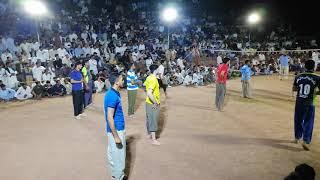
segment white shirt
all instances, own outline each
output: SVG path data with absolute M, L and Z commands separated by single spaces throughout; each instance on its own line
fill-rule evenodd
M 317 52 L 313 52 L 312 55 L 312 60 L 316 61 L 315 62 L 319 61 L 319 53 Z
M 33 78 L 39 81 L 42 81 L 42 77 L 43 71 L 46 69 L 42 66 L 38 66 L 40 67 L 34 66 L 32 70 L 33 76 Z
M 145 50 L 145 45 L 143 44 L 139 44 L 139 48 L 138 49 L 139 51 L 144 50 Z
M 62 64 L 65 64 L 69 67 L 71 67 L 72 62 L 70 57 L 64 56 L 66 57 L 62 58 Z
M 42 81 L 47 82 L 45 81 L 50 81 L 51 82 L 53 78 L 51 74 L 49 73 L 47 74 L 43 74 L 42 77 Z
M 24 100 L 27 99 L 32 98 L 31 89 L 28 85 L 26 89 L 25 89 L 22 87 L 20 87 L 17 91 L 15 95 L 16 98 L 20 100 Z
M 184 66 L 183 61 L 180 57 L 178 60 L 177 58 L 177 63 L 180 68 L 183 69 L 184 69 Z
M 90 54 L 91 56 L 91 48 L 89 47 L 83 47 L 84 55 L 87 56 L 85 55 Z
M 100 50 L 97 48 L 92 48 L 91 51 L 92 55 L 93 54 L 96 52 L 99 57 L 100 55 Z
M 8 57 L 10 57 L 11 60 L 13 57 L 11 53 L 3 53 L 1 56 L 2 61 L 5 63 L 6 63 Z
M 164 66 L 162 65 L 160 65 L 157 70 L 157 78 L 159 79 L 163 79 L 164 75 Z
M 222 63 L 222 58 L 223 57 L 219 56 L 217 58 L 217 63 L 218 65 Z
M 137 61 L 139 56 L 139 52 L 133 52 L 132 55 L 132 59 L 133 61 Z
M 264 54 L 259 54 L 259 60 L 261 61 L 265 61 L 265 59 L 266 59 Z
M 149 59 L 146 59 L 146 64 L 148 70 L 149 68 L 153 63 L 152 59 L 151 58 L 147 58 Z
M 62 48 L 58 48 L 60 49 L 57 49 L 57 53 L 60 58 L 66 57 L 64 56 L 67 54 L 68 54 L 66 50 L 67 49 Z
M 72 42 L 73 39 L 77 40 L 78 36 L 74 33 L 69 35 L 69 38 Z
M 94 59 L 90 59 L 89 61 L 90 69 L 89 67 L 90 71 L 92 70 L 95 75 L 98 74 L 97 63 L 98 62 Z
M 99 92 L 97 93 L 102 92 L 103 89 L 105 85 L 106 84 L 102 81 L 98 82 L 100 81 L 95 81 L 94 84 L 96 88 L 96 91 Z

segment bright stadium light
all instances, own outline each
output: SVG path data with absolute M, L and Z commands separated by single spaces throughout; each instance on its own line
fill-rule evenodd
M 49 12 L 48 11 L 48 10 L 44 3 L 39 0 L 26 0 L 23 5 L 24 8 L 26 12 L 32 15 L 37 16 L 41 16 Z
M 176 9 L 171 7 L 164 9 L 163 14 L 162 13 L 163 19 L 167 22 L 172 22 L 176 20 L 178 16 L 178 13 Z
M 249 15 L 247 20 L 250 25 L 253 25 L 259 23 L 261 21 L 261 17 L 260 14 L 256 13 L 253 13 Z

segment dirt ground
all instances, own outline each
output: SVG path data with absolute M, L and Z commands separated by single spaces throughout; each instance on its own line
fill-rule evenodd
M 302 150 L 301 146 L 289 143 L 293 137 L 293 116 L 294 100 L 291 96 L 291 81 L 280 81 L 275 77 L 256 77 L 253 81 L 253 87 L 254 99 L 250 100 L 241 98 L 240 93 L 241 87 L 240 80 L 230 80 L 227 85 L 228 93 L 226 101 L 225 112 L 215 112 L 213 106 L 215 90 L 214 86 L 191 88 L 182 87 L 168 88 L 169 98 L 162 97 L 160 140 L 162 144 L 158 147 L 152 146 L 146 136 L 145 127 L 144 92 L 140 91 L 138 96 L 137 111 L 135 118 L 131 119 L 126 118 L 128 146 L 127 155 L 127 172 L 130 180 L 226 180 L 240 179 L 253 180 L 280 180 L 290 172 L 300 163 L 307 163 L 313 166 L 318 173 L 317 179 L 320 179 L 320 171 L 319 114 L 316 115 L 312 151 L 308 152 Z M 110 177 L 106 159 L 106 149 L 107 139 L 105 133 L 105 122 L 103 114 L 103 94 L 95 95 L 94 106 L 86 111 L 88 117 L 78 121 L 74 120 L 73 115 L 71 97 L 50 99 L 9 104 L 0 104 L 0 180 L 106 180 Z M 127 107 L 127 92 L 122 90 L 122 101 L 126 113 Z M 316 112 L 319 113 L 319 105 Z

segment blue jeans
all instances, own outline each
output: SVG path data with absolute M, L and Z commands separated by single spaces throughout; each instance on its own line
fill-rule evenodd
M 303 138 L 303 141 L 308 144 L 311 142 L 313 130 L 314 121 L 315 113 L 315 106 L 313 105 L 306 105 L 297 102 L 295 107 L 294 122 L 295 137 L 296 139 L 300 139 Z
M 110 166 L 111 174 L 113 179 L 116 180 L 122 180 L 124 177 L 125 162 L 126 154 L 126 145 L 125 130 L 121 130 L 123 131 L 117 131 L 118 134 L 121 140 L 123 147 L 120 149 L 117 147 L 113 136 L 112 133 L 107 133 L 108 141 L 108 147 L 107 154 Z

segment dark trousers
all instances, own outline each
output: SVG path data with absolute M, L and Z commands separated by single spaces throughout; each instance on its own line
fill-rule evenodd
M 315 106 L 313 105 L 306 105 L 297 102 L 295 107 L 294 122 L 294 129 L 295 137 L 296 139 L 300 139 L 303 138 L 304 142 L 308 144 L 311 142 L 313 130 L 314 121 L 315 113 Z
M 83 107 L 83 103 L 84 99 L 83 90 L 79 90 L 77 91 L 72 91 L 73 102 L 74 110 L 74 116 L 77 116 L 82 113 Z
M 89 88 L 88 90 L 85 90 L 84 97 L 84 108 L 85 108 L 92 103 L 92 95 L 93 91 L 92 86 L 93 83 L 92 80 L 89 80 L 88 84 Z
M 159 88 L 163 88 L 164 92 L 166 92 L 167 87 L 166 83 L 165 85 L 161 79 L 159 79 L 158 78 Z

